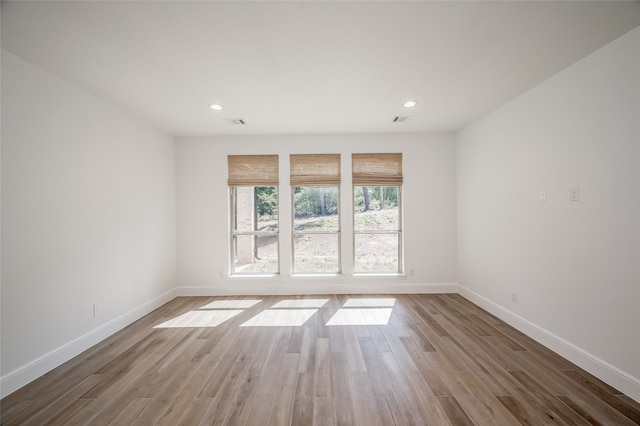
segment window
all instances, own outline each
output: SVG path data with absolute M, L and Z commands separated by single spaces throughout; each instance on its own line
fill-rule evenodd
M 291 186 L 292 190 L 292 251 L 293 255 L 292 268 L 294 274 L 329 274 L 340 273 L 341 269 L 340 257 L 340 225 L 339 214 L 340 154 L 313 154 L 311 155 L 290 155 Z
M 354 218 L 354 273 L 403 273 L 402 245 L 402 199 L 402 154 L 352 154 L 352 171 Z
M 279 272 L 278 179 L 278 155 L 230 155 L 228 159 L 228 183 L 230 190 L 230 205 L 231 253 L 230 274 L 275 274 Z

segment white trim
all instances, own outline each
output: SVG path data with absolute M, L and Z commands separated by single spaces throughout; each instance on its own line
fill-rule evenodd
M 176 289 L 172 289 L 159 296 L 104 324 L 74 339 L 38 358 L 0 377 L 0 398 L 3 398 L 45 374 L 122 329 L 173 299 L 176 295 Z
M 313 279 L 303 283 L 299 282 L 279 285 L 270 282 L 265 287 L 265 283 L 247 282 L 240 282 L 238 277 L 238 282 L 233 285 L 215 286 L 192 286 L 178 287 L 177 296 L 215 296 L 238 295 L 260 295 L 264 294 L 275 295 L 329 294 L 420 294 L 443 293 L 456 293 L 459 285 L 452 283 L 433 284 L 405 283 L 374 282 L 358 283 L 351 282 L 347 283 L 329 284 L 325 282 L 320 283 Z
M 640 379 L 633 376 L 575 345 L 539 326 L 521 317 L 498 304 L 459 284 L 458 294 L 494 315 L 561 356 L 592 374 L 636 401 L 640 402 Z

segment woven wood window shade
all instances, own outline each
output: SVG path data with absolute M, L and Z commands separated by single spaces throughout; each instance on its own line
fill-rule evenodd
M 279 176 L 278 155 L 228 155 L 228 186 L 278 186 L 279 180 Z
M 292 187 L 309 186 L 340 186 L 341 172 L 340 154 L 292 154 L 290 157 L 290 179 Z
M 376 153 L 372 154 L 352 154 L 352 182 L 354 186 L 399 186 L 403 183 L 402 164 L 402 153 Z

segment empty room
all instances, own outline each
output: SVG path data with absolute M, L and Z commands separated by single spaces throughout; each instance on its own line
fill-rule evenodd
M 640 425 L 640 1 L 1 1 L 1 148 L 0 425 L 540 425 Z

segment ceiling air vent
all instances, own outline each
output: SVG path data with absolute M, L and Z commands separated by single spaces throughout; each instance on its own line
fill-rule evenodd
M 408 121 L 410 121 L 415 117 L 412 115 L 408 116 L 398 116 L 394 117 L 393 122 L 396 123 L 402 123 Z
M 235 125 L 245 125 L 246 123 L 244 119 L 238 118 L 226 118 L 225 120 L 228 124 Z

